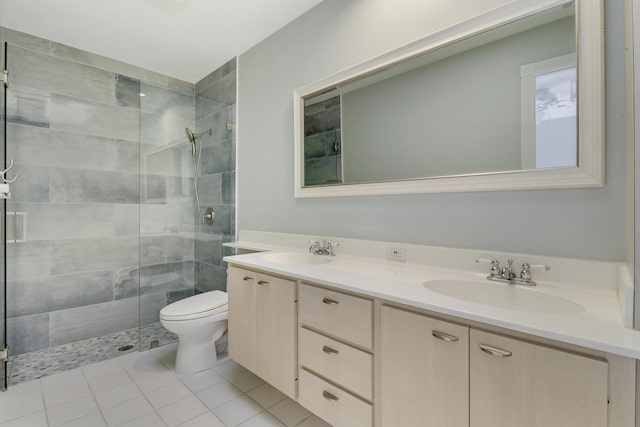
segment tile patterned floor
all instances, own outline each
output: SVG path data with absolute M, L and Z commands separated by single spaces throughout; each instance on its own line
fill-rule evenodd
M 176 344 L 170 344 L 151 351 L 133 353 L 17 385 L 0 394 L 0 427 L 99 427 L 110 426 L 145 427 L 216 427 L 231 426 L 254 427 L 327 427 L 327 424 L 253 374 L 228 358 L 212 369 L 193 375 L 178 375 L 173 370 Z
M 157 322 L 139 328 L 135 328 L 81 341 L 49 348 L 19 355 L 10 358 L 9 371 L 9 384 L 14 385 L 70 370 L 90 364 L 120 356 L 127 353 L 118 350 L 121 346 L 130 345 L 134 347 L 127 352 L 136 351 L 140 348 L 144 350 L 149 348 L 151 341 L 156 340 L 162 345 L 177 341 L 177 336 L 166 330 Z

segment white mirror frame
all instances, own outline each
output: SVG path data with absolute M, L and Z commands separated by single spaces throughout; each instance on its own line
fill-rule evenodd
M 578 167 L 571 167 L 475 174 L 391 181 L 304 187 L 304 97 L 345 81 L 350 80 L 434 49 L 441 47 L 562 4 L 569 3 L 569 0 L 516 0 L 507 4 L 344 70 L 294 91 L 294 142 L 295 198 L 306 198 L 423 193 L 575 188 L 591 188 L 604 186 L 604 161 L 605 157 L 604 134 L 604 47 L 603 0 L 575 0 L 577 37 L 578 91 Z

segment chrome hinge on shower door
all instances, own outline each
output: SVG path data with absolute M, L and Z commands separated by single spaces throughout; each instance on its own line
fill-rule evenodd
M 9 357 L 9 349 L 7 345 L 3 350 L 0 351 L 0 362 L 7 361 Z
M 0 72 L 0 80 L 5 88 L 8 88 L 9 79 L 9 75 L 8 70 L 5 69 Z

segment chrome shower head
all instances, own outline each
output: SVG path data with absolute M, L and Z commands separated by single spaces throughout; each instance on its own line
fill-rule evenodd
M 193 144 L 195 143 L 196 136 L 195 135 L 189 128 L 185 128 L 185 132 L 190 143 Z
M 212 135 L 212 130 L 211 128 L 205 131 L 195 134 L 191 129 L 187 128 L 185 128 L 185 132 L 189 141 L 191 144 L 195 144 L 196 140 L 197 139 L 206 134 Z

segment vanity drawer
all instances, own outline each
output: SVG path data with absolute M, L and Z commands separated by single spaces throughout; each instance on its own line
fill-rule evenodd
M 318 377 L 301 368 L 299 375 L 299 403 L 306 408 L 335 427 L 347 426 L 350 427 L 372 427 L 372 405 L 361 400 L 337 387 L 332 385 Z
M 299 359 L 300 365 L 305 367 L 359 395 L 372 401 L 372 372 L 373 366 L 372 355 L 365 352 L 304 328 L 299 328 Z
M 361 346 L 368 349 L 372 349 L 372 321 L 373 301 L 318 287 L 305 284 L 300 284 L 299 289 L 299 317 L 300 323 Z

